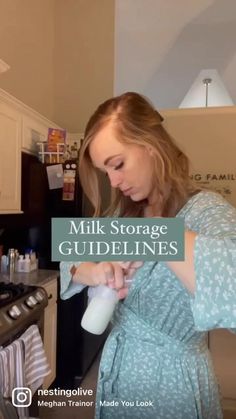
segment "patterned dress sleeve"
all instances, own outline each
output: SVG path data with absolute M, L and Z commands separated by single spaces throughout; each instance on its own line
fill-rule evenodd
M 85 285 L 80 284 L 72 282 L 72 276 L 70 271 L 71 269 L 74 265 L 78 265 L 78 263 L 70 262 L 61 262 L 60 265 L 60 283 L 61 287 L 60 292 L 60 296 L 63 300 L 71 298 L 74 295 L 82 291 L 85 287 Z
M 196 278 L 196 288 L 194 297 L 191 303 L 196 329 L 204 331 L 219 328 L 226 328 L 231 329 L 236 333 L 236 209 L 224 201 L 225 205 L 218 205 L 205 209 L 201 215 L 201 220 L 199 224 L 199 233 L 196 239 L 194 253 L 194 259 Z

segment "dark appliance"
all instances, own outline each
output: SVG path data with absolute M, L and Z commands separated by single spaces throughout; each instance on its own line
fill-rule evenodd
M 40 287 L 26 285 L 22 283 L 16 284 L 2 282 L 0 284 L 0 346 L 4 348 L 6 346 L 10 344 L 20 337 L 31 325 L 36 324 L 38 327 L 43 340 L 43 330 L 44 308 L 47 306 L 48 300 L 46 291 Z M 30 415 L 38 415 L 37 391 L 33 398 L 33 402 L 29 408 Z
M 43 288 L 35 286 L 31 286 L 20 283 L 20 284 L 0 282 L 0 346 L 6 345 L 10 343 L 23 333 L 30 325 L 37 324 L 43 337 L 43 317 L 44 309 L 47 305 L 47 293 Z
M 31 285 L 26 285 L 21 283 L 17 284 L 0 282 L 0 346 L 5 346 L 10 343 L 23 333 L 30 325 L 37 324 L 41 333 L 43 337 L 43 321 L 44 309 L 47 305 L 47 293 L 43 288 Z
M 79 387 L 85 375 L 99 351 L 101 349 L 108 334 L 108 330 L 101 335 L 94 335 L 84 330 L 81 326 L 81 320 L 87 305 L 87 288 L 80 293 L 75 295 L 68 300 L 60 301 L 58 308 L 58 337 L 57 368 L 57 376 L 54 385 L 57 387 L 68 389 Z
M 62 188 L 54 189 L 49 189 L 47 173 L 47 165 L 40 162 L 37 157 L 22 152 L 22 209 L 29 226 L 31 227 L 30 238 L 35 244 L 36 250 L 39 254 L 39 267 L 47 269 L 57 269 L 59 264 L 51 261 L 51 218 L 56 217 L 81 217 L 82 211 L 82 190 L 77 176 L 76 178 L 74 200 L 66 201 L 62 199 Z M 72 162 L 68 160 L 62 165 L 64 167 Z
M 82 212 L 83 198 L 82 189 L 78 177 L 76 178 L 75 189 L 75 199 L 72 201 L 62 201 L 62 188 L 50 190 L 48 184 L 46 165 L 41 163 L 37 158 L 26 153 L 22 153 L 22 208 L 30 224 L 31 239 L 36 243 L 36 251 L 38 248 L 40 268 L 51 269 L 59 269 L 59 264 L 51 261 L 51 217 L 82 217 Z M 57 303 L 58 310 L 57 333 L 57 369 L 56 380 L 54 385 L 61 388 L 77 388 L 83 377 L 96 356 L 106 337 L 106 333 L 100 336 L 93 335 L 83 330 L 80 325 L 83 314 L 87 305 L 87 289 L 65 301 L 60 299 L 60 282 L 59 284 L 59 293 Z M 65 166 L 69 161 L 62 166 Z

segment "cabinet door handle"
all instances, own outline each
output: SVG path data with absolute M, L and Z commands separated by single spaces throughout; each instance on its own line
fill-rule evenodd
M 52 299 L 53 297 L 53 295 L 51 294 L 48 295 L 48 300 Z

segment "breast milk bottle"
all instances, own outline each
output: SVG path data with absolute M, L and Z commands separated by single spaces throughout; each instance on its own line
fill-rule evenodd
M 81 326 L 86 330 L 91 333 L 99 335 L 103 333 L 108 325 L 109 321 L 110 321 L 115 307 L 117 302 L 118 302 L 117 291 L 108 287 L 104 285 L 100 285 L 93 288 L 93 296 L 84 314 L 81 322 Z

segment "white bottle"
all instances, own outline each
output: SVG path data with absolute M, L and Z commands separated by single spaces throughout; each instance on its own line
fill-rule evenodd
M 30 272 L 31 270 L 31 263 L 30 256 L 29 254 L 25 254 L 24 265 L 24 272 Z
M 24 272 L 25 268 L 25 262 L 24 257 L 23 255 L 19 255 L 19 258 L 17 262 L 16 268 L 17 272 Z
M 95 287 L 93 293 L 93 297 L 90 302 L 84 314 L 81 322 L 81 326 L 86 330 L 91 333 L 99 335 L 103 333 L 107 327 L 112 316 L 115 307 L 118 300 L 117 291 L 108 287 L 104 285 L 100 285 Z

